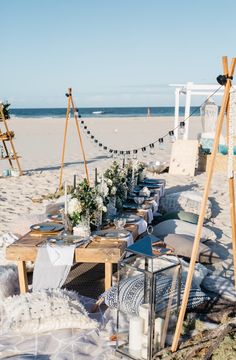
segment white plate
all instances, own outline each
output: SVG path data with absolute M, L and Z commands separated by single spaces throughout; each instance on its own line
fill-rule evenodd
M 129 224 L 136 223 L 141 220 L 141 217 L 137 215 L 133 214 L 122 214 L 121 218 L 125 218 L 126 220 L 126 224 Z

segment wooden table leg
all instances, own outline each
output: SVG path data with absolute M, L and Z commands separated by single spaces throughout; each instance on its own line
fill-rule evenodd
M 105 265 L 105 291 L 109 289 L 111 287 L 112 281 L 112 263 L 106 262 Z
M 18 261 L 18 274 L 20 290 L 20 293 L 24 293 L 28 292 L 28 282 L 26 269 L 26 265 L 25 261 Z

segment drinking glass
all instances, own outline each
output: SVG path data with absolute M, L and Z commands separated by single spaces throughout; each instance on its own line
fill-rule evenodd
M 141 206 L 144 202 L 145 198 L 143 197 L 136 196 L 135 198 L 134 196 L 134 200 L 136 204 L 137 204 L 140 209 L 141 207 Z
M 123 230 L 126 223 L 126 219 L 121 217 L 118 217 L 113 220 L 116 230 Z

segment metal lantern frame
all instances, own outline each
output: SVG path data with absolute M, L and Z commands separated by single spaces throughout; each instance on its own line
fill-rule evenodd
M 181 282 L 181 263 L 177 257 L 174 259 L 161 253 L 158 255 L 151 253 L 153 238 L 152 234 L 145 237 L 129 247 L 123 257 L 118 264 L 118 293 L 117 324 L 117 330 L 116 353 L 119 357 L 124 356 L 131 359 L 142 359 L 151 360 L 159 351 L 165 347 L 166 340 L 168 329 L 173 311 L 176 313 L 176 317 L 177 319 L 180 302 Z M 130 338 L 128 335 L 128 329 L 125 334 L 126 341 L 125 339 L 124 341 L 123 332 L 120 332 L 120 317 L 125 312 L 121 310 L 122 306 L 120 302 L 120 285 L 123 275 L 130 271 L 136 271 L 143 276 L 144 282 L 144 304 L 148 304 L 148 331 L 146 335 L 143 333 L 147 338 L 146 356 L 142 357 L 142 351 L 129 351 L 129 344 Z M 156 283 L 164 273 L 169 273 L 173 271 L 173 275 L 171 278 L 171 283 L 168 294 L 170 294 L 166 302 L 166 306 L 160 312 L 161 315 L 165 314 L 162 325 L 162 331 L 159 340 L 159 347 L 154 339 L 157 334 L 155 327 L 155 320 L 160 318 L 155 306 L 161 302 L 156 297 Z M 154 267 L 155 266 L 154 262 L 159 260 L 164 260 L 166 264 L 160 268 L 155 270 Z M 142 263 L 142 268 L 134 265 L 138 259 L 145 259 Z M 142 253 L 142 247 L 146 246 L 146 253 Z M 175 301 L 175 306 L 174 310 L 172 309 L 173 301 Z M 139 246 L 141 252 L 136 250 Z M 173 326 L 173 335 L 175 330 L 175 326 Z M 149 243 L 149 251 L 148 249 L 148 241 Z

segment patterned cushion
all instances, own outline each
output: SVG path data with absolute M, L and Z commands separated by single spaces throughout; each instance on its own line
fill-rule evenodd
M 184 192 L 179 192 L 167 194 L 163 197 L 161 199 L 159 209 L 161 213 L 166 213 L 174 211 L 184 210 L 184 211 L 193 213 L 199 215 L 202 201 L 202 196 L 199 192 L 193 191 L 182 191 Z M 208 200 L 207 205 L 205 217 L 208 220 L 211 216 L 212 210 L 211 212 L 212 206 L 210 200 Z
M 122 312 L 130 314 L 139 314 L 139 307 L 144 301 L 144 279 L 142 275 L 138 275 L 123 280 L 120 284 L 119 294 L 120 304 L 120 308 Z M 172 285 L 172 279 L 167 276 L 159 276 L 156 285 L 156 312 L 159 312 L 165 309 L 167 305 L 171 287 Z M 209 300 L 209 298 L 196 286 L 192 285 L 189 297 L 187 308 L 191 309 Z M 105 300 L 105 304 L 109 307 L 113 308 L 117 308 L 118 298 L 118 290 L 117 286 L 112 286 L 109 290 L 105 292 L 102 296 Z M 173 298 L 175 299 L 172 304 L 172 309 L 176 308 L 176 287 L 174 287 Z M 183 295 L 185 287 L 184 282 L 181 285 L 181 300 Z

